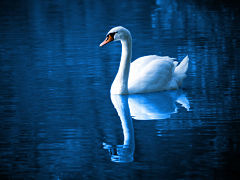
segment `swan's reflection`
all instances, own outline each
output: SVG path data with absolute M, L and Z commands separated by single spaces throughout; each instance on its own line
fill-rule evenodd
M 176 102 L 178 103 L 188 110 L 189 110 L 190 106 L 189 107 L 189 102 L 186 96 L 183 92 L 182 90 L 175 90 L 173 91 L 166 91 L 155 93 L 141 94 L 137 94 L 129 95 L 128 98 L 128 102 L 130 110 L 131 115 L 134 119 L 141 120 L 153 120 L 170 118 L 170 114 L 177 113 L 177 107 Z
M 111 160 L 115 162 L 129 162 L 133 161 L 133 157 L 135 148 L 134 131 L 132 122 L 132 118 L 139 120 L 153 120 L 164 119 L 169 118 L 172 113 L 177 113 L 177 107 L 176 102 L 180 104 L 189 111 L 190 105 L 189 107 L 189 102 L 183 91 L 179 90 L 174 91 L 167 91 L 155 93 L 142 94 L 124 95 L 111 95 L 111 99 L 114 106 L 120 118 L 122 126 L 124 138 L 124 142 L 123 145 L 112 146 L 104 143 L 104 149 L 108 149 L 111 154 Z
M 111 154 L 111 160 L 114 162 L 131 162 L 133 161 L 133 157 L 135 146 L 134 135 L 134 131 L 132 121 L 132 116 L 131 118 L 128 102 L 128 95 L 111 95 L 111 99 L 114 106 L 120 118 L 122 126 L 124 138 L 124 142 L 123 145 L 118 145 L 114 147 L 110 145 L 104 144 L 104 149 L 108 149 Z

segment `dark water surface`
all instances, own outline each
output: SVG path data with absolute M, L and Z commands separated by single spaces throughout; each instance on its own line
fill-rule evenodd
M 204 1 L 200 2 L 171 0 L 167 1 L 130 1 L 126 0 L 98 1 L 87 0 L 73 1 L 0 1 L 0 8 L 0 176 L 12 179 L 159 179 L 228 179 L 240 177 L 240 117 L 239 113 L 240 101 L 240 16 L 238 7 L 225 1 Z M 121 96 L 110 96 L 109 90 L 119 64 L 121 47 L 119 43 L 112 43 L 102 48 L 98 47 L 108 31 L 116 25 L 126 26 L 131 32 L 133 37 L 133 58 L 151 54 L 168 55 L 179 60 L 188 54 L 190 58 L 189 71 L 182 90 L 141 95 Z

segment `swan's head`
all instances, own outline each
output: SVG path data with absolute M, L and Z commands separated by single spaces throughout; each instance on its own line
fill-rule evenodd
M 112 41 L 126 40 L 131 39 L 131 35 L 129 31 L 125 28 L 121 26 L 119 26 L 112 28 L 107 34 L 106 38 L 100 45 L 100 47 Z

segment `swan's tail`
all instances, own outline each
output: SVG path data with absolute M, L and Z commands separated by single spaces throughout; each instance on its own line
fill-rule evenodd
M 189 60 L 188 54 L 175 69 L 175 73 L 180 74 L 185 74 L 188 68 L 188 64 Z
M 177 65 L 174 72 L 176 80 L 178 84 L 178 86 L 181 86 L 183 80 L 186 76 L 186 71 L 187 73 L 189 59 L 188 54 L 181 62 L 178 66 Z

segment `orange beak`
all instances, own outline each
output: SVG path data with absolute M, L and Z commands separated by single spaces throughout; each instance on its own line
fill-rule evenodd
M 110 35 L 108 35 L 104 41 L 99 45 L 101 47 L 110 42 L 114 40 L 114 38 Z

